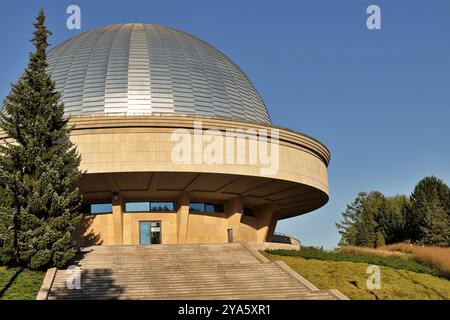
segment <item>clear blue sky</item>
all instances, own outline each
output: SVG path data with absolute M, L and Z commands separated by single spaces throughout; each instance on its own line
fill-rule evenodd
M 0 98 L 9 93 L 9 83 L 16 81 L 25 67 L 33 30 L 31 24 L 41 6 L 46 10 L 49 28 L 54 32 L 50 43 L 57 44 L 81 32 L 66 30 L 66 6 L 77 3 L 82 9 L 82 31 L 109 24 L 128 22 L 156 23 L 182 30 L 202 38 L 225 53 L 244 70 L 261 93 L 275 124 L 303 132 L 316 137 L 328 146 L 333 156 L 329 169 L 330 202 L 324 207 L 312 213 L 280 222 L 276 230 L 296 236 L 305 244 L 329 248 L 335 246 L 340 238 L 333 223 L 340 219 L 340 214 L 359 191 L 378 190 L 388 195 L 409 194 L 418 180 L 427 175 L 435 175 L 450 184 L 450 0 L 351 1 L 317 0 L 299 1 L 226 0 L 78 1 L 16 1 L 2 2 L 0 14 L 0 36 L 2 43 L 0 54 Z M 366 8 L 371 4 L 380 5 L 382 12 L 382 30 L 370 31 L 366 28 Z

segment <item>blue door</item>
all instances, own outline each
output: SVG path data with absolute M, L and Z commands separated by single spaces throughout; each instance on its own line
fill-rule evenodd
M 139 223 L 140 245 L 159 244 L 161 243 L 161 225 L 160 221 L 140 221 Z
M 140 230 L 140 245 L 146 245 L 150 244 L 150 222 L 139 222 Z

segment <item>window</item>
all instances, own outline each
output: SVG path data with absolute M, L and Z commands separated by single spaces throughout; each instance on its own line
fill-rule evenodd
M 173 212 L 174 210 L 174 206 L 173 202 L 151 202 L 150 205 L 150 211 L 157 212 Z
M 224 212 L 223 205 L 221 204 L 205 203 L 201 203 L 195 202 L 189 204 L 189 208 L 190 212 L 203 212 L 207 213 Z
M 255 215 L 254 210 L 250 208 L 246 207 L 243 207 L 243 215 L 246 216 L 254 217 Z
M 95 204 L 90 204 L 90 210 L 89 210 L 91 214 L 97 214 L 108 213 L 112 213 L 112 203 L 93 203 Z
M 126 202 L 125 205 L 125 212 L 173 212 L 174 210 L 174 203 L 172 202 L 160 202 L 162 201 L 156 202 L 157 201 L 153 202 Z
M 212 213 L 216 212 L 215 207 L 215 205 L 214 204 L 206 203 L 205 202 L 205 207 L 204 212 L 211 213 Z
M 204 203 L 190 203 L 189 206 L 189 211 L 194 212 L 204 212 Z
M 146 212 L 150 211 L 150 203 L 148 202 L 126 202 L 125 205 L 125 211 L 128 212 Z

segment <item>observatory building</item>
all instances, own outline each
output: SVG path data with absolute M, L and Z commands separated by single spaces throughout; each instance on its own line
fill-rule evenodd
M 315 139 L 291 130 L 273 126 L 267 109 L 256 89 L 241 69 L 222 53 L 207 43 L 189 34 L 158 25 L 146 24 L 118 24 L 95 29 L 78 35 L 55 47 L 48 53 L 49 65 L 48 70 L 62 95 L 66 115 L 70 116 L 73 127 L 71 138 L 82 158 L 81 167 L 83 174 L 79 184 L 85 212 L 84 224 L 75 237 L 83 244 L 130 245 L 200 243 L 223 243 L 231 241 L 270 242 L 278 220 L 303 214 L 323 206 L 328 200 L 327 166 L 330 156 L 326 147 Z

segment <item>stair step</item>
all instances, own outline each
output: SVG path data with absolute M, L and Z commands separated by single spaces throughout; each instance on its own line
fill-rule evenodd
M 131 246 L 97 246 L 84 249 L 77 262 L 82 271 L 81 280 L 82 290 L 70 290 L 66 288 L 66 280 L 74 273 L 70 270 L 57 270 L 47 299 L 192 299 L 196 300 L 207 299 L 262 299 L 266 300 L 289 299 L 335 299 L 334 295 L 327 291 L 313 291 L 307 286 L 295 279 L 273 262 L 261 262 L 254 253 L 239 243 L 227 244 Z

